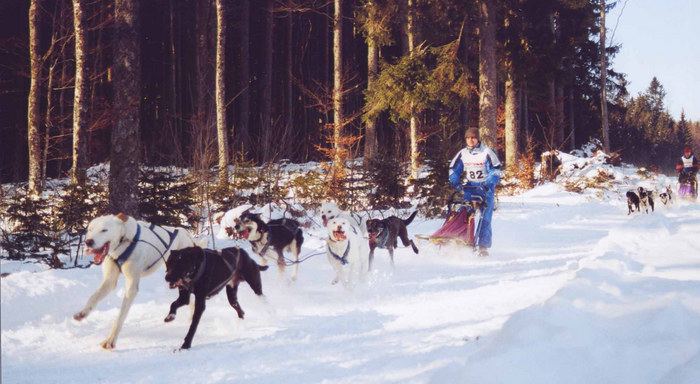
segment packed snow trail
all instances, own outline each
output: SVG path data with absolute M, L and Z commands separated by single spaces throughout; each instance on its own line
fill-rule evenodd
M 325 255 L 313 257 L 301 264 L 297 283 L 280 282 L 275 271 L 263 273 L 264 300 L 258 299 L 244 283 L 238 293 L 247 318 L 239 321 L 223 294 L 209 300 L 190 351 L 174 353 L 189 327 L 189 316 L 180 316 L 171 324 L 162 323 L 176 292 L 168 289 L 161 273 L 144 279 L 114 352 L 103 352 L 98 345 L 111 328 L 124 292 L 123 283 L 81 324 L 70 319 L 102 280 L 100 268 L 13 273 L 2 280 L 2 380 L 9 383 L 63 382 L 162 383 L 178 381 L 256 383 L 300 382 L 309 383 L 473 382 L 538 383 L 614 382 L 619 383 L 670 382 L 699 382 L 700 324 L 700 208 L 689 204 L 658 208 L 654 214 L 628 216 L 623 199 L 598 199 L 563 192 L 553 184 L 516 196 L 501 198 L 494 220 L 494 246 L 488 258 L 474 258 L 469 250 L 421 244 L 419 256 L 406 247 L 396 251 L 396 268 L 390 268 L 387 251 L 377 250 L 374 272 L 352 291 L 329 285 L 333 275 Z M 410 234 L 434 232 L 443 221 L 417 219 L 409 228 Z M 308 234 L 301 254 L 310 254 L 323 248 L 322 231 Z M 233 245 L 233 241 L 217 240 L 217 246 Z

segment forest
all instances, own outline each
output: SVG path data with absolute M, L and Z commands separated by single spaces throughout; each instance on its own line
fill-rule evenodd
M 677 122 L 664 106 L 665 89 L 655 77 L 645 92 L 629 96 L 624 73 L 614 71 L 614 57 L 620 46 L 606 46 L 605 34 L 615 26 L 604 15 L 618 2 L 599 0 L 126 0 L 4 0 L 0 6 L 0 181 L 27 183 L 30 191 L 40 192 L 50 178 L 69 177 L 76 183 L 84 182 L 87 167 L 110 162 L 110 194 L 133 195 L 140 166 L 175 166 L 193 169 L 218 169 L 220 180 L 225 182 L 230 167 L 315 161 L 340 164 L 361 157 L 365 163 L 399 164 L 413 180 L 423 164 L 445 164 L 463 144 L 462 135 L 467 127 L 480 127 L 483 141 L 497 151 L 511 173 L 548 150 L 571 150 L 598 138 L 604 151 L 617 154 L 623 161 L 670 172 L 684 144 L 699 147 L 699 124 L 682 116 Z

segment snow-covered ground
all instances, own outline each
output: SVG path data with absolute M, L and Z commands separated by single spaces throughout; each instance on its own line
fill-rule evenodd
M 642 179 L 636 168 L 605 166 L 600 159 L 564 156 L 564 175 L 557 181 L 514 196 L 501 196 L 494 217 L 494 245 L 488 258 L 475 258 L 467 250 L 419 243 L 420 255 L 402 247 L 396 254 L 396 266 L 391 268 L 386 251 L 378 249 L 374 270 L 365 282 L 350 290 L 330 283 L 334 275 L 325 255 L 314 256 L 300 265 L 298 282 L 289 284 L 280 280 L 274 266 L 263 274 L 264 299 L 257 298 L 244 283 L 238 294 L 247 319 L 239 320 L 223 294 L 209 300 L 191 350 L 174 352 L 181 344 L 189 325 L 188 308 L 182 308 L 175 322 L 162 322 L 177 292 L 168 289 L 161 272 L 144 279 L 113 352 L 105 352 L 98 346 L 110 331 L 124 293 L 123 281 L 82 323 L 72 319 L 101 281 L 101 267 L 67 270 L 36 270 L 6 262 L 0 268 L 11 275 L 1 279 L 2 383 L 283 383 L 700 383 L 700 205 L 682 201 L 666 207 L 657 200 L 655 213 L 628 215 L 624 192 L 640 185 L 659 190 L 675 180 L 662 175 Z M 598 175 L 603 172 L 615 178 L 606 189 L 590 188 L 580 195 L 564 191 L 565 182 Z M 307 230 L 302 256 L 324 250 L 323 231 Z M 409 227 L 410 234 L 430 234 L 442 225 L 441 221 L 418 218 Z M 233 240 L 216 240 L 218 248 L 235 244 Z

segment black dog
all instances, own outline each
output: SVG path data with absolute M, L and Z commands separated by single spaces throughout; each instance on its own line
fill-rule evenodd
M 637 194 L 633 191 L 628 191 L 626 194 L 627 198 L 628 210 L 628 215 L 632 213 L 635 209 L 635 207 L 638 212 L 640 211 L 640 200 Z
M 180 296 L 170 305 L 170 311 L 164 321 L 169 322 L 175 319 L 177 309 L 190 303 L 190 293 L 195 295 L 195 307 L 190 326 L 181 348 L 186 350 L 190 347 L 201 317 L 205 309 L 205 300 L 214 296 L 225 286 L 229 303 L 236 311 L 239 318 L 244 319 L 244 312 L 240 306 L 237 296 L 238 286 L 241 281 L 246 281 L 257 295 L 262 296 L 262 288 L 260 272 L 266 270 L 268 266 L 260 266 L 253 261 L 245 251 L 236 247 L 223 249 L 219 252 L 195 247 L 172 251 L 166 265 L 166 274 L 165 279 L 171 289 L 178 287 Z
M 241 237 L 250 241 L 253 251 L 262 258 L 262 264 L 266 265 L 266 257 L 276 259 L 281 274 L 284 275 L 285 267 L 285 259 L 283 254 L 284 250 L 291 251 L 294 255 L 295 259 L 294 268 L 291 279 L 296 280 L 300 250 L 304 240 L 303 236 L 303 232 L 298 221 L 291 219 L 278 219 L 272 220 L 266 223 L 256 214 L 248 213 L 244 213 L 238 219 L 234 228 L 237 234 Z
M 407 227 L 413 220 L 417 213 L 415 210 L 408 219 L 403 220 L 395 216 L 391 216 L 384 219 L 371 219 L 367 220 L 367 231 L 369 235 L 369 244 L 370 248 L 369 263 L 369 269 L 371 270 L 375 248 L 383 248 L 388 250 L 391 258 L 391 264 L 394 265 L 394 257 L 393 253 L 397 246 L 397 237 L 401 238 L 404 247 L 410 245 L 415 253 L 419 253 L 418 249 L 412 240 L 408 238 Z
M 638 189 L 639 195 L 640 205 L 644 210 L 645 208 L 645 213 L 649 213 L 649 208 L 650 206 L 652 213 L 654 210 L 654 203 L 651 191 L 647 190 L 640 186 Z

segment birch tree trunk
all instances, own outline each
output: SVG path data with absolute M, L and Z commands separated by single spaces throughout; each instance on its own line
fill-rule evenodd
M 225 64 L 226 24 L 226 15 L 225 0 L 216 0 L 217 20 L 217 38 L 216 61 L 216 80 L 215 91 L 216 105 L 217 127 L 219 182 L 220 187 L 228 185 L 228 171 L 229 149 L 227 129 L 226 108 L 226 103 L 225 96 L 226 92 L 225 81 Z
M 605 17 L 606 13 L 605 6 L 606 8 L 605 0 L 601 0 L 601 6 L 600 45 L 601 67 L 601 113 L 602 131 L 604 150 L 606 153 L 610 153 L 610 144 L 607 105 L 607 69 L 606 58 Z
M 418 171 L 420 166 L 419 161 L 418 141 L 419 139 L 419 121 L 418 116 L 412 114 L 410 118 L 410 130 L 409 134 L 410 142 L 410 179 L 414 180 L 418 179 Z M 408 0 L 407 9 L 408 43 L 410 55 L 413 56 L 417 47 L 418 35 L 419 34 L 416 23 L 414 5 L 414 0 Z M 410 108 L 413 109 L 413 104 Z
M 334 161 L 336 167 L 342 168 L 344 159 L 342 139 L 343 139 L 343 130 L 344 118 L 343 114 L 342 79 L 343 68 L 342 45 L 342 37 L 343 14 L 342 10 L 343 4 L 343 0 L 334 0 L 335 7 L 334 11 L 333 38 L 334 78 L 333 97 L 332 95 L 334 114 L 333 112 L 334 122 L 333 140 L 335 151 Z
M 29 16 L 29 35 L 30 77 L 30 87 L 28 99 L 28 189 L 30 193 L 37 195 L 41 193 L 41 136 L 39 128 L 41 121 L 40 109 L 41 85 L 41 72 L 42 62 L 39 50 L 40 46 L 39 15 L 39 0 L 32 0 L 30 3 Z
M 480 8 L 481 24 L 479 34 L 480 38 L 479 55 L 479 90 L 480 94 L 479 105 L 479 125 L 481 141 L 486 145 L 496 150 L 497 140 L 497 91 L 496 48 L 496 5 L 494 0 L 481 0 Z
M 88 164 L 87 153 L 87 131 L 88 127 L 87 114 L 87 99 L 89 88 L 86 71 L 88 67 L 87 62 L 88 57 L 86 54 L 87 44 L 86 40 L 87 36 L 85 28 L 84 0 L 73 0 L 73 12 L 75 40 L 75 83 L 73 109 L 73 166 L 71 176 L 73 184 L 85 185 Z
M 109 201 L 111 213 L 122 213 L 138 217 L 138 178 L 139 156 L 139 115 L 141 95 L 140 82 L 140 44 L 138 31 L 139 15 L 139 0 L 115 0 L 114 39 L 114 110 L 119 112 L 114 115 L 115 122 L 112 129 L 111 142 L 109 185 Z

